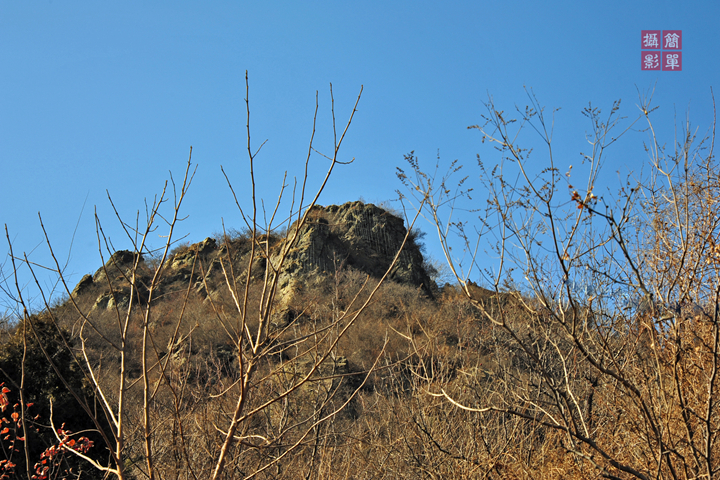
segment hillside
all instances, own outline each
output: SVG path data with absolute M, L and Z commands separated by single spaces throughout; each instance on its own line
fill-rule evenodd
M 309 222 L 300 229 L 284 260 L 278 279 L 277 295 L 287 302 L 305 285 L 322 282 L 327 276 L 346 270 L 362 273 L 379 281 L 391 264 L 396 253 L 400 251 L 400 257 L 387 278 L 393 282 L 420 288 L 428 296 L 438 288 L 430 278 L 419 246 L 412 239 L 400 250 L 406 231 L 403 220 L 395 215 L 376 206 L 357 201 L 338 206 L 314 207 L 310 213 Z M 190 283 L 194 291 L 202 296 L 215 296 L 220 294 L 226 281 L 222 266 L 224 260 L 229 259 L 236 278 L 246 279 L 248 266 L 252 268 L 250 280 L 259 281 L 263 279 L 267 262 L 276 263 L 289 240 L 273 234 L 258 236 L 254 258 L 250 259 L 253 240 L 251 231 L 217 239 L 209 237 L 199 243 L 174 248 L 155 287 L 155 296 L 185 290 Z M 112 310 L 116 305 L 122 309 L 128 306 L 132 281 L 131 274 L 136 261 L 138 265 L 135 294 L 139 300 L 146 299 L 148 287 L 155 273 L 142 254 L 138 258 L 133 252 L 121 250 L 116 252 L 93 274 L 86 274 L 73 290 L 73 296 L 83 300 L 100 292 L 95 301 L 94 310 Z M 292 236 L 297 228 L 297 221 L 290 226 L 287 236 Z
M 192 468 L 203 471 L 222 444 L 223 434 L 216 427 L 229 413 L 245 379 L 249 412 L 243 434 L 249 439 L 237 445 L 232 469 L 247 473 L 268 463 L 273 468 L 260 477 L 275 478 L 283 471 L 307 462 L 306 467 L 283 478 L 299 478 L 311 470 L 331 475 L 336 463 L 353 449 L 343 431 L 350 429 L 365 438 L 374 421 L 382 399 L 384 413 L 398 412 L 396 403 L 411 393 L 416 369 L 426 369 L 425 361 L 444 363 L 442 375 L 452 375 L 463 363 L 479 359 L 476 354 L 461 360 L 468 345 L 479 342 L 479 322 L 467 305 L 460 307 L 469 317 L 465 326 L 460 318 L 437 321 L 449 309 L 450 318 L 463 302 L 458 293 L 439 293 L 413 233 L 400 251 L 407 232 L 401 217 L 370 204 L 353 202 L 338 206 L 313 207 L 304 226 L 296 222 L 282 235 L 242 232 L 175 247 L 164 262 L 127 250 L 116 251 L 94 273 L 83 276 L 66 302 L 30 320 L 46 329 L 43 341 L 69 345 L 79 364 L 67 359 L 57 366 L 62 376 L 77 377 L 84 387 L 74 387 L 106 426 L 106 439 L 93 435 L 95 459 L 106 458 L 107 447 L 101 444 L 112 440 L 113 419 L 102 415 L 101 391 L 112 411 L 121 407 L 129 432 L 123 452 L 131 458 L 143 455 L 142 427 L 146 413 L 151 422 L 160 422 L 151 442 L 165 476 Z M 93 430 L 87 416 L 66 391 L 63 413 L 80 427 Z M 50 415 L 48 402 L 37 401 L 38 431 L 29 442 L 51 442 L 46 422 Z M 19 360 L 20 324 L 0 357 L 5 372 L 14 371 L 8 365 Z M 427 356 L 406 339 L 415 337 L 423 344 L 437 340 L 448 360 Z M 50 366 L 26 368 L 35 381 L 44 384 L 57 377 Z M 332 460 L 320 446 L 348 451 Z M 127 469 L 132 478 L 142 478 L 142 465 Z M 56 392 L 66 389 L 60 380 L 52 380 Z M 19 384 L 19 376 L 11 374 L 5 381 Z M 97 382 L 97 394 L 88 388 L 88 381 Z M 31 395 L 50 395 L 49 390 L 39 389 Z M 94 375 L 83 382 L 81 371 Z M 328 416 L 331 420 L 315 425 L 316 420 Z M 34 362 L 46 364 L 41 354 Z M 144 391 L 152 396 L 145 404 Z
M 678 310 L 688 327 L 674 336 L 658 337 L 645 327 L 656 312 L 614 317 L 611 331 L 601 309 L 546 302 L 542 294 L 531 296 L 485 288 L 471 282 L 437 289 L 415 232 L 408 233 L 401 217 L 371 204 L 353 202 L 338 206 L 314 207 L 281 234 L 244 231 L 177 246 L 164 258 L 126 250 L 114 251 L 94 273 L 85 275 L 67 300 L 4 331 L 0 348 L 3 419 L 6 462 L 0 465 L 9 478 L 23 478 L 25 444 L 29 458 L 44 458 L 30 469 L 39 479 L 61 474 L 68 478 L 104 478 L 103 467 L 126 478 L 210 478 L 222 457 L 224 470 L 216 478 L 316 479 L 451 478 L 645 478 L 615 469 L 612 474 L 592 461 L 576 461 L 583 437 L 568 423 L 575 421 L 616 458 L 630 464 L 642 445 L 629 450 L 625 439 L 635 439 L 643 402 L 652 402 L 647 387 L 674 380 L 678 344 L 698 373 L 713 363 L 706 354 L 713 327 L 694 310 Z M 622 382 L 643 387 L 636 398 L 616 394 Z M 682 422 L 675 417 L 667 435 L 680 437 Z M 600 367 L 617 376 L 616 383 L 597 374 Z M 678 411 L 660 404 L 659 409 L 675 416 Z M 701 396 L 687 399 L 697 410 Z M 571 325 L 587 325 L 575 333 Z M 17 394 L 24 380 L 22 402 Z

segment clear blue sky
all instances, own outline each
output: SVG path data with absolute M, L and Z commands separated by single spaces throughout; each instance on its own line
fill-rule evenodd
M 249 71 L 254 145 L 269 139 L 258 159 L 259 192 L 269 203 L 275 200 L 283 171 L 300 176 L 310 132 L 316 90 L 320 97 L 319 150 L 329 152 L 329 83 L 333 83 L 338 121 L 346 119 L 362 84 L 365 90 L 341 155 L 356 162 L 339 169 L 321 199 L 323 205 L 360 199 L 375 202 L 392 199 L 400 186 L 394 171 L 411 149 L 429 166 L 439 153 L 444 161 L 458 160 L 472 164 L 481 147 L 479 134 L 465 127 L 479 122 L 488 93 L 506 110 L 526 100 L 523 86 L 531 87 L 545 106 L 562 108 L 556 119 L 556 142 L 568 141 L 568 164 L 576 162 L 586 125 L 580 111 L 589 102 L 609 110 L 613 100 L 623 99 L 624 114 L 636 115 L 637 89 L 656 88 L 655 101 L 664 132 L 671 133 L 675 114 L 689 117 L 704 130 L 712 118 L 710 89 L 720 77 L 719 3 L 715 1 L 476 1 L 254 2 L 20 1 L 0 0 L 0 225 L 7 224 L 16 254 L 28 252 L 31 260 L 46 265 L 49 259 L 36 213 L 40 212 L 57 251 L 66 259 L 75 226 L 79 226 L 66 272 L 72 284 L 99 266 L 93 214 L 95 207 L 116 248 L 129 248 L 106 199 L 106 188 L 128 222 L 161 187 L 170 170 L 180 176 L 191 145 L 198 172 L 183 212 L 188 218 L 178 230 L 196 242 L 226 226 L 239 227 L 239 217 L 219 168 L 224 165 L 242 198 L 248 199 L 245 143 L 244 72 Z M 683 31 L 683 72 L 640 72 L 640 30 L 674 29 Z M 638 168 L 644 159 L 618 153 L 610 168 Z M 0 245 L 0 261 L 4 275 L 11 273 L 4 240 Z M 429 253 L 439 256 L 432 235 L 428 235 Z M 314 175 L 325 166 L 321 158 L 314 157 Z

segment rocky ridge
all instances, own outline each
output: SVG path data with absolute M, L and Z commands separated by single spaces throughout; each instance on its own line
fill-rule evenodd
M 382 277 L 397 253 L 407 232 L 402 218 L 375 205 L 356 201 L 341 205 L 317 206 L 310 212 L 310 220 L 298 233 L 295 224 L 291 225 L 286 236 L 263 235 L 258 238 L 261 248 L 257 248 L 252 263 L 252 281 L 261 281 L 268 258 L 274 265 L 278 264 L 282 248 L 297 232 L 297 239 L 292 246 L 281 270 L 278 293 L 281 299 L 291 296 L 298 286 L 349 267 L 375 278 Z M 190 281 L 196 293 L 209 297 L 226 283 L 221 262 L 230 258 L 237 278 L 244 282 L 250 260 L 251 240 L 249 235 L 241 235 L 221 243 L 212 237 L 180 249 L 167 260 L 157 288 L 157 295 L 186 290 Z M 155 272 L 153 266 L 142 256 L 124 249 L 114 253 L 106 263 L 93 274 L 84 276 L 72 292 L 74 296 L 90 292 L 99 293 L 93 309 L 127 308 L 131 291 L 131 277 L 133 266 L 137 261 L 135 295 L 141 300 L 146 298 L 147 290 Z M 421 249 L 412 232 L 389 278 L 393 281 L 414 286 L 431 295 L 436 288 L 426 269 Z M 270 255 L 265 253 L 266 242 Z

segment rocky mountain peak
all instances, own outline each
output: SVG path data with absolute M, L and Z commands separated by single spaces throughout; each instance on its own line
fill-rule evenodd
M 291 225 L 286 236 L 262 235 L 260 244 L 268 243 L 270 254 L 268 258 L 264 247 L 255 249 L 255 258 L 250 261 L 251 239 L 249 234 L 239 235 L 226 241 L 207 238 L 201 242 L 177 249 L 167 262 L 158 287 L 158 294 L 187 288 L 188 281 L 200 295 L 210 295 L 225 284 L 221 263 L 231 258 L 237 278 L 244 279 L 247 266 L 253 264 L 252 278 L 260 282 L 268 259 L 277 265 L 282 248 L 298 234 L 281 269 L 278 294 L 282 297 L 291 296 L 297 284 L 310 282 L 343 269 L 351 268 L 376 278 L 382 277 L 392 262 L 407 232 L 403 219 L 391 212 L 372 204 L 355 201 L 341 205 L 315 206 L 310 213 L 308 222 L 297 232 L 297 222 Z M 73 291 L 73 295 L 80 295 L 84 292 L 99 292 L 96 303 L 97 308 L 127 307 L 130 295 L 129 274 L 137 258 L 135 253 L 123 250 L 114 253 L 107 262 L 92 275 L 85 275 Z M 421 288 L 428 296 L 436 288 L 426 270 L 420 246 L 412 232 L 389 278 L 393 281 Z M 151 264 L 146 264 L 141 254 L 138 263 L 135 294 L 143 297 L 154 273 Z
M 395 214 L 372 204 L 355 201 L 341 205 L 317 206 L 310 212 L 310 221 L 301 231 L 297 242 L 290 254 L 284 270 L 285 279 L 281 282 L 281 287 L 292 279 L 299 279 L 322 272 L 333 272 L 338 269 L 349 267 L 380 279 L 390 265 L 401 246 L 407 231 L 403 220 Z M 415 236 L 411 235 L 409 240 L 406 244 L 390 277 L 394 281 L 421 287 L 428 293 L 433 289 L 432 281 L 424 267 L 424 262 L 420 247 L 414 240 Z M 289 231 L 293 233 L 295 228 L 294 224 Z

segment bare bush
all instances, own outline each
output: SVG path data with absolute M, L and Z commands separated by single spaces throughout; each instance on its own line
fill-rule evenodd
M 399 171 L 399 175 L 433 219 L 449 265 L 468 299 L 492 324 L 500 350 L 493 383 L 482 382 L 479 371 L 465 388 L 442 376 L 427 378 L 427 393 L 469 413 L 514 417 L 538 428 L 578 465 L 575 475 L 592 470 L 607 478 L 715 478 L 720 470 L 717 373 L 720 356 L 720 262 L 718 257 L 720 172 L 713 151 L 715 131 L 699 140 L 687 122 L 672 147 L 667 150 L 655 135 L 649 99 L 641 98 L 639 119 L 622 128 L 618 101 L 607 116 L 589 106 L 583 113 L 590 121 L 589 152 L 584 155 L 586 178 L 562 172 L 552 149 L 553 118 L 549 118 L 531 93 L 527 108 L 517 108 L 515 116 L 500 110 L 490 99 L 484 124 L 473 127 L 503 155 L 497 165 L 487 171 L 479 160 L 480 177 L 489 195 L 476 226 L 459 217 L 462 201 L 471 199 L 465 177 L 455 187 L 449 182 L 462 167 L 455 162 L 443 178 L 423 170 L 414 154 L 407 155 L 410 172 Z M 634 173 L 620 186 L 617 199 L 597 193 L 599 171 L 608 148 L 640 120 L 647 121 L 649 163 L 642 174 Z M 470 282 L 470 274 L 485 267 L 479 256 L 484 249 L 498 260 L 487 280 L 490 291 L 507 302 L 492 302 Z M 544 165 L 538 170 L 538 151 L 522 143 L 527 126 L 537 133 L 545 149 Z M 464 260 L 456 244 L 464 246 Z
M 286 307 L 296 293 L 280 287 L 286 261 L 335 167 L 340 163 L 339 151 L 354 116 L 357 101 L 342 132 L 336 130 L 331 86 L 333 145 L 325 156 L 329 167 L 316 192 L 306 191 L 308 165 L 313 154 L 317 101 L 304 175 L 293 187 L 287 220 L 278 222 L 280 208 L 287 208 L 285 179 L 272 213 L 266 211 L 256 191 L 254 162 L 261 149 L 252 146 L 250 134 L 250 107 L 247 99 L 247 151 L 249 163 L 251 211 L 245 212 L 236 198 L 245 226 L 224 235 L 216 265 L 208 265 L 186 244 L 176 244 L 174 236 L 195 170 L 189 158 L 181 182 L 170 179 L 159 196 L 148 206 L 146 224 L 132 226 L 118 217 L 133 248 L 117 252 L 106 238 L 98 218 L 98 246 L 104 266 L 94 277 L 99 300 L 91 304 L 72 293 L 58 264 L 53 267 L 68 294 L 68 302 L 55 308 L 45 304 L 49 325 L 63 333 L 61 325 L 72 329 L 73 345 L 68 337 L 59 344 L 94 396 L 90 399 L 82 397 L 60 368 L 51 352 L 43 350 L 46 359 L 104 438 L 98 447 L 109 460 L 102 460 L 69 448 L 66 453 L 79 456 L 97 471 L 118 478 L 277 478 L 287 469 L 297 469 L 309 477 L 315 471 L 331 473 L 346 451 L 341 434 L 345 416 L 352 416 L 353 403 L 382 356 L 384 344 L 377 345 L 363 367 L 352 371 L 338 350 L 395 266 L 400 250 L 382 279 L 356 278 L 352 296 L 337 288 L 336 302 L 327 313 L 314 303 L 297 306 L 290 316 Z M 173 261 L 191 262 L 193 271 L 188 278 L 169 277 Z M 37 336 L 37 323 L 29 313 L 18 287 L 18 301 L 28 327 L 27 336 Z M 163 225 L 165 244 L 160 250 L 151 250 L 149 235 Z M 206 273 L 211 267 L 222 270 L 222 283 L 209 285 Z M 53 432 L 59 433 L 63 412 L 55 412 Z M 26 258 L 12 255 L 13 260 L 23 261 L 33 270 Z M 21 361 L 23 376 L 28 365 Z M 20 395 L 27 388 L 19 384 Z

